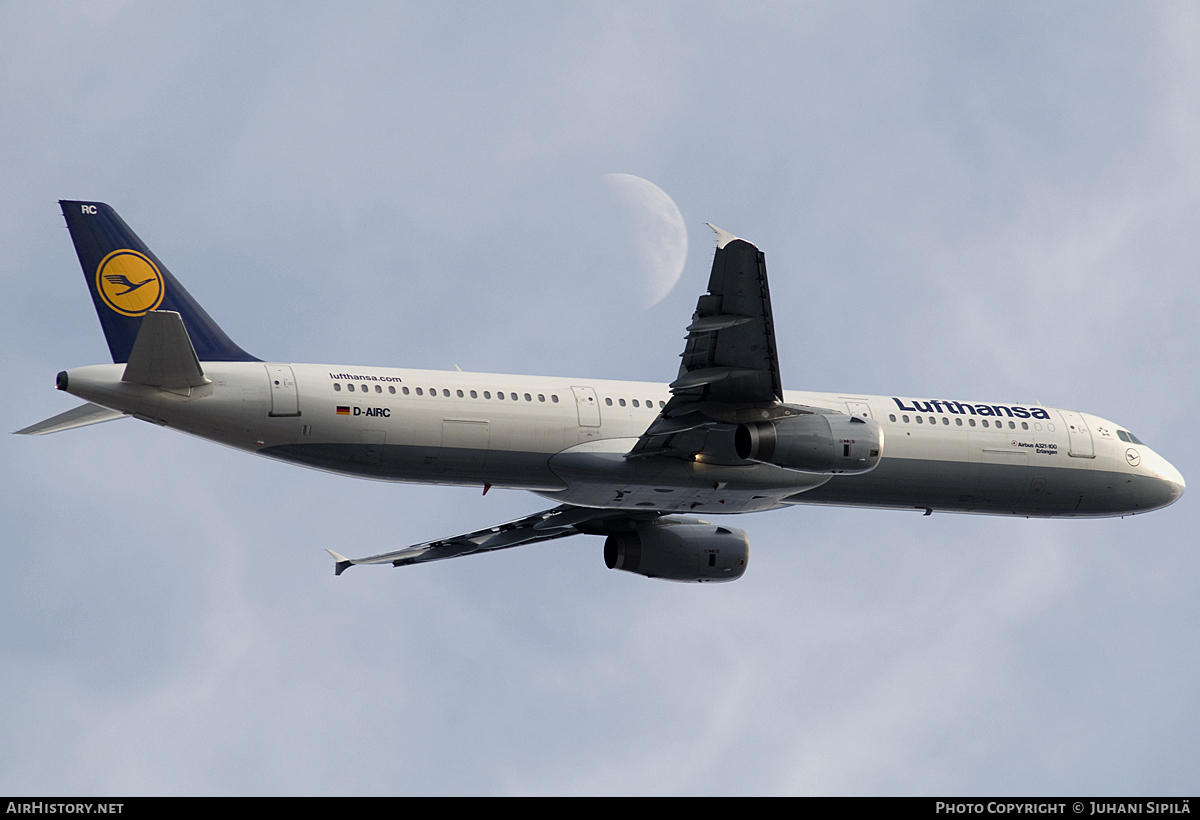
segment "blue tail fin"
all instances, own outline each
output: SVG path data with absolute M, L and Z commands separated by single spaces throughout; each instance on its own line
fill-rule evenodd
M 111 207 L 97 202 L 59 201 L 114 361 L 119 364 L 127 362 L 145 314 L 153 310 L 174 311 L 179 313 L 200 361 L 261 361 L 243 350 L 230 339 Z

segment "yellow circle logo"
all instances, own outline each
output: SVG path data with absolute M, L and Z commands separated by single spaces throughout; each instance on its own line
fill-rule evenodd
M 165 290 L 163 277 L 152 261 L 144 255 L 131 249 L 121 249 L 108 254 L 99 265 L 96 278 L 97 290 L 106 304 L 113 310 L 125 316 L 140 316 L 158 307 L 162 301 Z

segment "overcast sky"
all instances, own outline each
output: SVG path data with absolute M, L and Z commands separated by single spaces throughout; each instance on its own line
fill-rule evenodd
M 56 200 L 110 202 L 237 343 L 261 359 L 669 381 L 716 245 L 704 221 L 756 242 L 766 254 L 786 388 L 1052 404 L 1119 421 L 1196 482 L 1200 291 L 1200 7 L 1173 3 L 401 4 L 18 2 L 0 4 L 0 233 L 6 430 L 16 430 L 78 404 L 52 388 L 59 369 L 107 361 L 107 349 Z M 362 567 L 335 578 L 325 548 L 359 556 L 505 521 L 548 506 L 531 494 L 361 482 L 255 458 L 141 422 L 126 420 L 40 438 L 1 438 L 0 794 L 1195 794 L 1200 787 L 1200 527 L 1194 498 L 1137 518 L 1069 522 L 800 507 L 734 519 L 752 538 L 749 571 L 732 585 L 680 585 L 604 569 L 601 539 L 582 537 L 405 569 Z M 647 311 L 628 271 L 634 237 L 603 179 L 610 172 L 643 176 L 674 198 L 689 229 L 689 258 L 676 289 Z

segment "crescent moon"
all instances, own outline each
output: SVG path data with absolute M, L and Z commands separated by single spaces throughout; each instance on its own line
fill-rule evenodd
M 686 262 L 688 247 L 688 236 L 682 215 L 674 202 L 662 189 L 645 179 L 631 174 L 613 173 L 604 175 L 604 179 L 626 204 L 626 212 L 634 226 L 636 251 L 640 276 L 638 282 L 643 311 L 656 304 L 670 292 L 680 277 Z

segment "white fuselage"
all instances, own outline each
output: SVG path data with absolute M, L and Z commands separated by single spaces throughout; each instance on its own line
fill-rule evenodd
M 727 433 L 711 432 L 703 452 L 693 458 L 624 458 L 671 397 L 667 384 L 304 364 L 203 362 L 203 371 L 212 384 L 173 391 L 120 381 L 125 365 L 99 365 L 67 371 L 67 392 L 103 406 L 236 448 L 324 470 L 382 480 L 527 489 L 567 505 L 636 511 L 750 512 L 795 503 L 825 504 L 1036 516 L 1112 516 L 1143 512 L 1173 503 L 1185 489 L 1180 473 L 1148 447 L 1122 439 L 1117 425 L 1091 415 L 1049 408 L 788 391 L 786 402 L 873 418 L 884 430 L 883 456 L 877 468 L 860 476 L 805 473 L 738 460 Z

